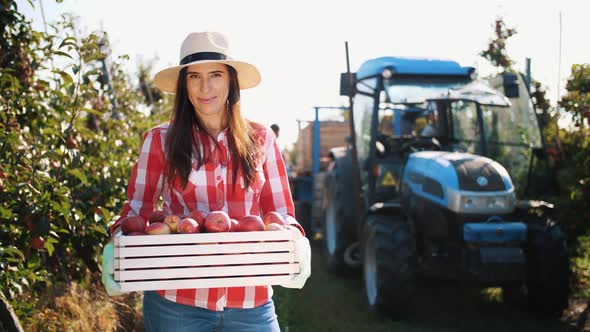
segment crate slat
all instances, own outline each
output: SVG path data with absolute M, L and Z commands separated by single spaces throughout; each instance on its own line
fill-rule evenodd
M 178 245 L 154 246 L 136 247 L 119 247 L 115 248 L 115 258 L 142 257 L 165 256 L 191 255 L 225 253 L 260 252 L 293 252 L 295 249 L 294 242 L 288 241 L 283 242 L 244 243 L 236 243 L 230 244 L 224 243 L 220 244 Z
M 293 240 L 294 236 L 291 231 L 261 231 L 257 232 L 234 232 L 212 233 L 180 234 L 154 235 L 122 236 L 115 239 L 115 247 L 127 246 L 150 245 L 182 244 L 232 242 L 246 242 L 269 241 L 286 241 Z
M 253 286 L 276 285 L 283 284 L 290 280 L 293 276 L 287 275 L 285 276 L 270 276 L 248 277 L 221 278 L 203 279 L 171 280 L 162 281 L 126 282 L 120 283 L 121 291 L 126 292 L 148 290 L 183 289 L 188 288 L 201 288 L 224 287 Z
M 259 253 L 255 254 L 245 253 L 241 254 L 221 255 L 188 256 L 168 257 L 130 258 L 132 259 L 115 259 L 115 269 L 144 268 L 175 267 L 180 266 L 224 265 L 235 264 L 277 263 L 286 262 L 290 263 L 295 261 L 295 253 Z
M 222 277 L 241 276 L 255 276 L 262 275 L 285 274 L 293 275 L 299 273 L 299 264 L 294 264 L 287 263 L 283 264 L 257 265 L 226 266 L 206 267 L 174 268 L 176 269 L 155 269 L 125 270 L 115 271 L 115 281 L 128 281 L 162 279 L 166 280 L 184 278 Z

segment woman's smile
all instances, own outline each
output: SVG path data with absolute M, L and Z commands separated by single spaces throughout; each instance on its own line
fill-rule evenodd
M 213 97 L 209 98 L 198 98 L 199 102 L 205 104 L 210 104 L 215 102 L 215 99 L 218 97 Z

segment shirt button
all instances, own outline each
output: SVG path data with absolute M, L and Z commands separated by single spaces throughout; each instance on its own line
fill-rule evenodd
M 221 180 L 221 177 L 219 176 L 217 176 L 217 180 Z

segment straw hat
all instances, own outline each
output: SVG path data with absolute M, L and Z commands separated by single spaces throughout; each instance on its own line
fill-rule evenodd
M 155 75 L 154 81 L 157 87 L 167 92 L 175 93 L 176 89 L 178 76 L 181 69 L 193 64 L 204 63 L 223 63 L 233 67 L 237 72 L 240 89 L 246 89 L 254 87 L 260 83 L 260 73 L 254 65 L 241 61 L 234 60 L 231 56 L 227 39 L 223 34 L 215 32 L 198 32 L 189 34 L 182 43 L 180 51 L 180 65 L 162 70 Z

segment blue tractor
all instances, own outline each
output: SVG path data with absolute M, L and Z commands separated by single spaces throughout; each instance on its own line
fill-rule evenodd
M 418 275 L 458 280 L 484 287 L 502 287 L 505 301 L 551 314 L 560 314 L 568 304 L 570 269 L 565 238 L 550 213 L 552 205 L 543 201 L 521 199 L 547 189 L 539 171 L 545 165 L 543 141 L 525 79 L 522 75 L 506 74 L 486 81 L 478 79 L 473 67 L 462 67 L 454 61 L 393 57 L 384 57 L 367 61 L 353 74 L 343 74 L 340 93 L 352 96 L 353 106 L 349 119 L 354 132 L 346 147 L 331 149 L 331 161 L 326 178 L 322 233 L 328 269 L 335 273 L 345 273 L 355 267 L 361 267 L 369 308 L 395 318 L 402 318 L 410 310 Z

